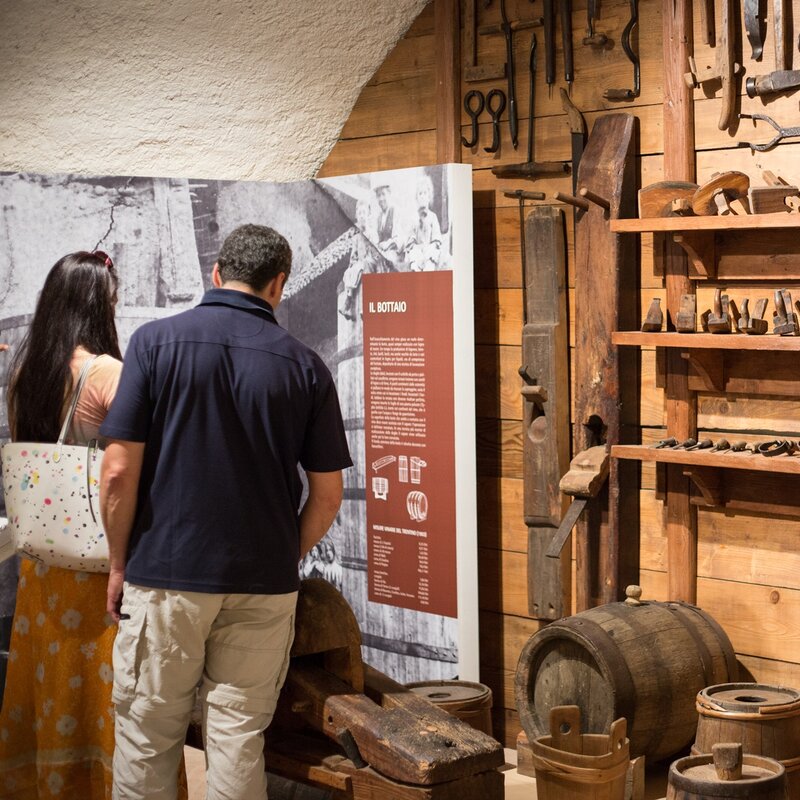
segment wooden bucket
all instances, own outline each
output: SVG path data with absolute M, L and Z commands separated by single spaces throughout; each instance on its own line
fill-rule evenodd
M 628 587 L 628 601 L 598 607 L 552 623 L 531 637 L 521 652 L 515 683 L 515 698 L 522 725 L 531 742 L 548 731 L 550 709 L 562 705 L 579 705 L 584 733 L 607 731 L 614 719 L 626 718 L 632 758 L 644 755 L 651 761 L 659 761 L 688 747 L 694 739 L 697 725 L 696 694 L 706 686 L 731 680 L 737 668 L 733 649 L 726 634 L 708 614 L 693 606 L 682 603 L 641 602 L 639 587 Z
M 745 753 L 769 757 L 783 763 L 792 797 L 800 797 L 800 691 L 791 688 L 753 683 L 730 683 L 705 688 L 697 695 L 697 710 L 700 714 L 696 740 L 692 748 L 693 755 L 710 753 L 714 744 L 722 742 L 741 742 Z
M 619 719 L 612 723 L 609 734 L 581 734 L 581 714 L 578 706 L 560 706 L 552 709 L 550 716 L 550 735 L 542 736 L 531 742 L 538 800 L 624 800 L 626 779 L 629 766 L 629 741 L 626 737 L 626 720 Z
M 773 759 L 749 754 L 742 755 L 741 744 L 723 744 L 714 744 L 714 753 L 683 758 L 676 761 L 670 767 L 666 800 L 785 800 L 789 798 L 785 771 L 782 765 Z
M 491 711 L 493 703 L 491 688 L 479 683 L 453 680 L 451 681 L 408 682 L 407 687 L 457 718 L 492 737 L 492 728 Z

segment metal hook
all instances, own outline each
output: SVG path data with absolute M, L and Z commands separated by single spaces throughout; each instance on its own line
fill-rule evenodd
M 483 113 L 485 106 L 485 100 L 483 95 L 480 91 L 472 90 L 465 95 L 464 102 L 464 107 L 471 120 L 471 139 L 469 142 L 463 135 L 461 138 L 462 145 L 467 148 L 471 148 L 477 145 L 479 136 L 478 117 Z M 472 100 L 477 98 L 477 107 L 473 109 Z

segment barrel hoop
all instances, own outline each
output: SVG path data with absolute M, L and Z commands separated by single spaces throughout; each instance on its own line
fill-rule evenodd
M 542 757 L 534 754 L 532 759 L 535 770 L 539 773 L 549 773 L 573 783 L 590 784 L 596 785 L 610 782 L 625 776 L 629 768 L 629 761 L 626 759 L 607 769 L 600 769 L 574 766 Z
M 704 678 L 702 683 L 707 687 L 710 682 L 714 680 L 713 658 L 710 652 L 695 626 L 691 625 L 680 611 L 682 610 L 689 611 L 692 607 L 677 603 L 667 603 L 665 606 L 672 614 L 674 618 L 678 621 L 690 636 L 694 643 L 701 663 Z
M 724 656 L 728 673 L 728 680 L 733 680 L 738 673 L 738 667 L 734 650 L 731 644 L 728 636 L 720 624 L 710 615 L 698 607 L 688 603 L 682 602 L 675 603 L 680 605 L 700 616 L 713 631 L 716 635 Z M 723 682 L 718 680 L 712 675 L 707 677 L 706 685 Z
M 633 731 L 636 705 L 636 690 L 630 670 L 616 642 L 600 624 L 579 615 L 560 620 L 560 626 L 580 635 L 579 640 L 581 644 L 588 645 L 601 668 L 604 672 L 613 696 L 615 710 L 612 718 L 626 717 L 629 732 Z M 554 630 L 554 626 L 550 626 L 539 633 Z
M 728 720 L 753 721 L 763 722 L 796 717 L 800 709 L 796 707 L 784 711 L 784 713 L 776 714 L 761 713 L 757 711 L 751 712 L 746 712 L 730 710 L 724 708 L 710 702 L 706 699 L 701 700 L 699 694 L 696 703 L 696 707 L 699 714 L 705 717 Z
M 671 708 L 673 699 L 671 676 L 658 657 L 652 659 L 653 671 L 661 706 L 667 708 Z M 669 727 L 665 724 L 653 726 L 646 744 L 637 750 L 633 755 L 649 754 L 656 753 Z M 636 618 L 636 612 L 634 609 L 622 619 L 637 635 L 643 637 L 653 633 L 651 628 L 640 623 Z M 631 725 L 629 729 L 631 737 L 633 729 Z

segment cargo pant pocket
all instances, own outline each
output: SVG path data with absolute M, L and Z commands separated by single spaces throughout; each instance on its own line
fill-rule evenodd
M 121 703 L 130 703 L 134 699 L 141 670 L 141 666 L 146 644 L 146 606 L 140 606 L 129 610 L 130 619 L 121 619 L 119 625 L 113 648 L 113 662 L 114 682 L 112 694 L 112 702 L 116 704 Z

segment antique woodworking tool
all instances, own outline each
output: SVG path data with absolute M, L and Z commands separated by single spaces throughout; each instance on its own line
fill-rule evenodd
M 768 142 L 761 144 L 757 144 L 746 142 L 738 142 L 739 146 L 743 147 L 747 147 L 755 151 L 767 151 L 773 147 L 785 138 L 791 138 L 800 136 L 800 126 L 787 128 L 781 127 L 775 120 L 768 116 L 763 114 L 739 114 L 739 119 L 748 119 L 759 120 L 769 123 L 778 133 Z
M 763 0 L 744 0 L 744 19 L 746 34 L 752 50 L 751 56 L 753 60 L 760 61 L 763 55 L 764 33 L 764 19 L 762 7 Z
M 583 39 L 583 45 L 599 48 L 605 47 L 608 42 L 608 36 L 603 33 L 595 33 L 595 23 L 599 18 L 598 8 L 600 0 L 588 0 L 587 5 L 587 20 L 586 35 Z
M 800 189 L 796 186 L 788 185 L 786 181 L 774 175 L 771 171 L 766 170 L 762 173 L 767 186 L 761 187 L 751 187 L 748 192 L 748 198 L 752 214 L 767 213 L 790 212 L 797 209 L 800 204 Z
M 708 326 L 708 320 L 711 315 L 711 309 L 707 309 L 707 310 L 703 312 L 700 316 L 701 327 L 702 331 L 707 332 L 709 331 Z
M 791 294 L 789 290 L 785 289 L 777 289 L 774 293 L 775 312 L 773 316 L 773 329 L 775 334 L 780 335 L 798 335 L 798 319 L 793 307 Z
M 606 99 L 612 101 L 631 101 L 640 96 L 640 65 L 638 53 L 633 50 L 631 43 L 631 35 L 638 22 L 638 0 L 630 0 L 630 18 L 621 35 L 621 44 L 624 52 L 633 65 L 633 89 L 607 89 L 602 96 Z
M 528 531 L 528 605 L 531 616 L 543 620 L 553 620 L 569 614 L 571 598 L 571 552 L 565 552 L 562 558 L 555 560 L 544 557 L 562 520 L 563 502 L 557 487 L 568 466 L 570 441 L 567 312 L 566 252 L 563 210 L 545 205 L 532 208 L 524 224 L 525 254 L 523 259 L 524 323 L 522 334 L 523 422 L 523 460 L 524 516 Z
M 722 438 L 710 448 L 710 452 L 718 452 L 725 451 L 729 450 L 731 446 L 727 439 Z
M 492 143 L 490 147 L 485 147 L 484 151 L 488 153 L 496 153 L 500 146 L 500 122 L 501 116 L 506 106 L 506 95 L 499 89 L 493 89 L 486 95 L 486 107 L 491 117 L 492 123 Z
M 610 219 L 635 216 L 636 194 L 634 141 L 635 117 L 619 113 L 598 117 L 582 155 L 577 185 L 588 192 L 583 196 L 566 196 L 567 201 L 583 209 L 575 218 L 575 294 L 574 449 L 577 455 L 591 447 L 638 442 L 638 387 L 624 377 L 636 371 L 637 355 L 632 348 L 611 347 L 611 331 L 635 329 L 640 316 L 638 285 L 634 239 L 610 232 Z M 577 568 L 576 602 L 578 610 L 620 598 L 626 585 L 637 582 L 639 549 L 638 471 L 636 462 L 610 459 L 608 481 L 587 506 L 576 526 Z M 590 198 L 603 198 L 607 207 Z
M 748 451 L 749 447 L 747 442 L 742 440 L 737 440 L 731 444 L 730 450 L 734 453 L 739 452 L 743 452 Z
M 526 268 L 527 254 L 525 228 L 524 205 L 525 200 L 544 200 L 546 195 L 542 192 L 534 192 L 518 189 L 516 190 L 503 192 L 504 196 L 510 198 L 518 200 L 519 209 L 520 231 L 521 255 L 521 262 L 523 269 L 522 283 L 523 295 L 523 325 L 527 323 L 527 295 Z
M 680 307 L 676 317 L 676 330 L 680 333 L 694 333 L 696 330 L 696 317 L 697 299 L 695 294 L 686 294 L 681 296 Z
M 467 44 L 467 58 L 464 73 L 465 82 L 474 82 L 501 79 L 506 76 L 506 63 L 498 63 L 483 65 L 477 65 L 477 0 L 467 0 L 465 8 L 465 20 L 464 25 Z
M 512 146 L 516 149 L 518 145 L 518 119 L 515 80 L 515 71 L 513 37 L 513 30 L 507 16 L 505 0 L 500 0 L 500 4 L 502 23 L 502 28 L 506 43 L 507 63 L 507 96 L 509 111 L 509 124 Z
M 715 15 L 714 0 L 700 0 L 701 22 L 701 33 L 703 43 L 712 47 L 715 40 Z
M 740 324 L 741 320 L 741 314 L 734 299 L 730 298 L 728 301 L 728 311 L 730 318 L 733 332 L 737 333 L 741 332 Z
M 800 70 L 783 70 L 771 72 L 765 75 L 759 75 L 748 77 L 745 82 L 746 94 L 751 98 L 792 90 L 800 87 Z
M 685 448 L 687 451 L 691 451 L 707 449 L 711 449 L 713 445 L 712 439 L 705 438 L 692 445 Z
M 543 0 L 544 26 L 545 66 L 545 80 L 548 87 L 548 93 L 552 94 L 552 87 L 555 82 L 555 19 L 554 0 Z
M 711 179 L 698 188 L 692 198 L 691 205 L 693 212 L 699 216 L 723 215 L 732 213 L 731 204 L 734 200 L 740 200 L 746 197 L 750 184 L 750 179 L 746 174 L 736 171 L 729 171 L 713 175 Z
M 355 616 L 345 600 L 327 581 L 312 578 L 301 583 L 289 670 L 266 746 L 270 770 L 287 778 L 309 782 L 349 799 L 380 797 L 384 800 L 478 800 L 503 798 L 503 778 L 498 769 L 503 763 L 502 745 L 366 664 L 361 659 L 361 636 Z
M 783 71 L 787 69 L 786 36 L 786 5 L 785 0 L 773 0 L 773 13 L 772 18 L 774 38 L 775 66 L 775 71 Z
M 673 437 L 666 438 L 668 439 L 659 440 L 656 444 L 651 446 L 653 450 L 654 449 L 670 449 L 676 446 L 679 442 Z
M 662 299 L 658 298 L 653 298 L 645 319 L 641 327 L 641 332 L 652 332 L 661 331 L 663 323 L 663 312 L 660 305 Z
M 753 315 L 749 315 L 748 303 L 748 299 L 743 300 L 742 319 L 745 320 L 745 314 L 747 314 L 746 321 L 740 327 L 746 334 L 755 335 L 762 335 L 766 333 L 768 329 L 768 322 L 763 318 L 769 301 L 765 298 L 761 298 L 755 304 Z
M 471 120 L 471 136 L 469 140 L 462 136 L 461 142 L 464 147 L 470 148 L 474 147 L 478 144 L 479 132 L 478 118 L 483 113 L 485 106 L 485 98 L 481 91 L 471 90 L 465 94 L 464 103 L 464 107 Z
M 586 124 L 582 114 L 572 101 L 567 91 L 561 88 L 560 93 L 563 109 L 567 115 L 571 138 L 571 146 L 572 160 L 571 164 L 573 179 L 573 194 L 577 194 L 577 186 L 578 170 L 586 139 Z
M 697 444 L 697 440 L 691 437 L 677 444 L 670 449 L 688 449 L 692 447 Z
M 570 94 L 574 75 L 573 47 L 572 38 L 572 4 L 571 0 L 559 0 L 560 19 L 562 32 L 562 43 L 564 62 L 564 78 Z
M 529 178 L 534 179 L 540 175 L 553 175 L 564 174 L 569 170 L 565 162 L 534 162 L 535 124 L 534 104 L 535 100 L 535 78 L 537 67 L 537 39 L 533 33 L 531 43 L 529 61 L 530 80 L 529 85 L 529 113 L 528 124 L 527 161 L 522 163 L 502 165 L 492 168 L 492 172 L 496 177 L 505 178 Z
M 713 309 L 707 320 L 708 331 L 717 334 L 726 334 L 731 332 L 731 317 L 729 311 L 729 299 L 727 294 L 723 294 L 721 288 L 716 288 L 714 296 Z
M 701 77 L 693 57 L 689 58 L 690 71 L 684 75 L 686 82 L 690 89 L 720 81 L 722 88 L 722 106 L 717 127 L 722 130 L 729 128 L 732 122 L 736 96 L 736 76 L 742 67 L 735 60 L 735 23 L 733 9 L 733 0 L 722 0 L 722 9 L 720 31 L 717 39 L 715 68 Z
M 685 200 L 690 201 L 699 187 L 695 183 L 680 181 L 662 181 L 646 186 L 638 191 L 639 218 L 650 218 L 666 216 L 671 216 L 673 212 L 673 201 L 678 200 Z
M 782 455 L 792 455 L 797 449 L 797 445 L 791 440 L 783 440 L 777 439 L 772 441 L 762 442 L 756 445 L 753 451 L 767 457 L 772 457 Z

